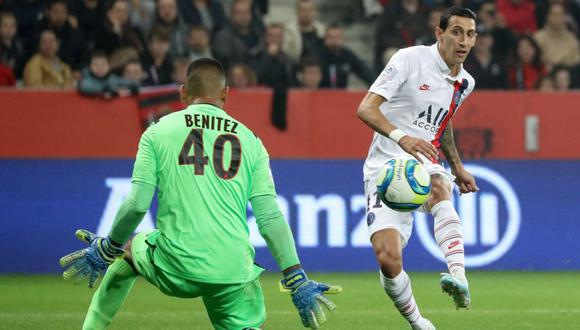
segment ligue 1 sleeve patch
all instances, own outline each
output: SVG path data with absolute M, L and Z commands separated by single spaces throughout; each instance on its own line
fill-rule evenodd
M 383 82 L 384 80 L 384 82 L 392 80 L 396 75 L 397 74 L 397 70 L 395 66 L 394 65 L 390 65 L 386 67 L 386 68 L 382 73 L 380 77 Z

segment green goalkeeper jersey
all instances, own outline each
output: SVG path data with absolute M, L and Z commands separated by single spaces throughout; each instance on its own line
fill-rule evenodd
M 236 283 L 247 282 L 256 278 L 262 270 L 253 264 L 255 252 L 249 240 L 249 231 L 246 219 L 246 209 L 249 199 L 261 195 L 276 195 L 269 164 L 269 156 L 260 139 L 255 136 L 252 131 L 234 119 L 221 109 L 211 104 L 197 104 L 166 116 L 146 130 L 140 141 L 132 178 L 132 182 L 140 182 L 158 186 L 158 205 L 157 224 L 160 234 L 148 243 L 157 247 L 153 251 L 153 261 L 156 266 L 173 275 L 196 281 L 211 283 Z

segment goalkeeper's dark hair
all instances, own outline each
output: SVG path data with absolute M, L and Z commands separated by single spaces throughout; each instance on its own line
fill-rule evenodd
M 211 68 L 213 67 L 215 71 L 221 72 L 225 77 L 225 71 L 221 63 L 216 60 L 209 58 L 200 58 L 190 63 L 187 70 L 187 75 L 189 76 L 193 71 L 198 69 L 201 68 Z
M 476 13 L 469 9 L 461 6 L 453 6 L 444 10 L 441 16 L 439 24 L 439 28 L 444 31 L 446 30 L 449 24 L 449 21 L 452 16 L 456 16 L 468 18 L 472 19 L 477 22 L 477 17 Z
M 185 87 L 189 95 L 194 95 L 201 96 L 214 93 L 221 93 L 222 89 L 226 87 L 226 74 L 222 65 L 216 60 L 209 58 L 201 58 L 190 63 L 187 70 L 187 80 L 185 84 Z

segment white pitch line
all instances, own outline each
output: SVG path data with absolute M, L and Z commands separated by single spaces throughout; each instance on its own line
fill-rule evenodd
M 580 309 L 541 309 L 519 310 L 516 311 L 512 310 L 499 310 L 481 309 L 473 308 L 466 311 L 458 311 L 452 308 L 448 309 L 422 309 L 422 313 L 429 314 L 451 314 L 463 312 L 468 313 L 485 314 L 506 315 L 529 314 L 552 314 L 556 315 L 563 314 L 580 314 Z M 335 313 L 347 315 L 383 315 L 387 313 L 391 313 L 391 311 L 377 309 L 377 310 L 356 311 L 338 310 Z M 292 315 L 297 312 L 292 311 L 267 311 L 268 315 Z

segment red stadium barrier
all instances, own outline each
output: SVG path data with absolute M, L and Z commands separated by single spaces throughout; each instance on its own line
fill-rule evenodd
M 124 98 L 111 101 L 84 97 L 72 91 L 27 91 L 1 90 L 0 95 L 0 110 L 3 124 L 0 133 L 0 157 L 11 158 L 101 158 L 134 157 L 141 132 L 136 100 L 132 98 Z
M 130 97 L 111 100 L 103 100 L 83 97 L 72 91 L 30 91 L 0 90 L 0 107 L 3 123 L 0 133 L 0 158 L 133 158 L 141 131 L 138 99 Z M 466 101 L 453 121 L 458 147 L 466 158 L 517 159 L 567 159 L 580 158 L 580 139 L 570 139 L 574 123 L 580 122 L 580 93 L 476 92 Z M 356 118 L 356 108 L 365 92 L 329 90 L 313 91 L 293 90 L 288 95 L 288 129 L 283 133 L 270 124 L 271 92 L 265 89 L 230 91 L 230 97 L 225 107 L 230 114 L 249 127 L 262 138 L 273 158 L 361 159 L 365 157 L 371 137 L 371 130 Z M 525 124 L 527 115 L 539 118 L 539 149 L 535 152 L 525 151 Z M 176 104 L 174 98 L 169 103 Z
M 365 156 L 371 136 L 371 131 L 361 122 L 356 117 L 356 109 L 361 97 L 365 94 L 360 92 L 314 91 L 295 90 L 290 93 L 288 99 L 288 126 L 286 131 L 280 131 L 270 123 L 270 115 L 271 93 L 259 92 L 232 91 L 226 107 L 229 113 L 252 129 L 264 142 L 272 157 L 279 158 L 360 158 Z

